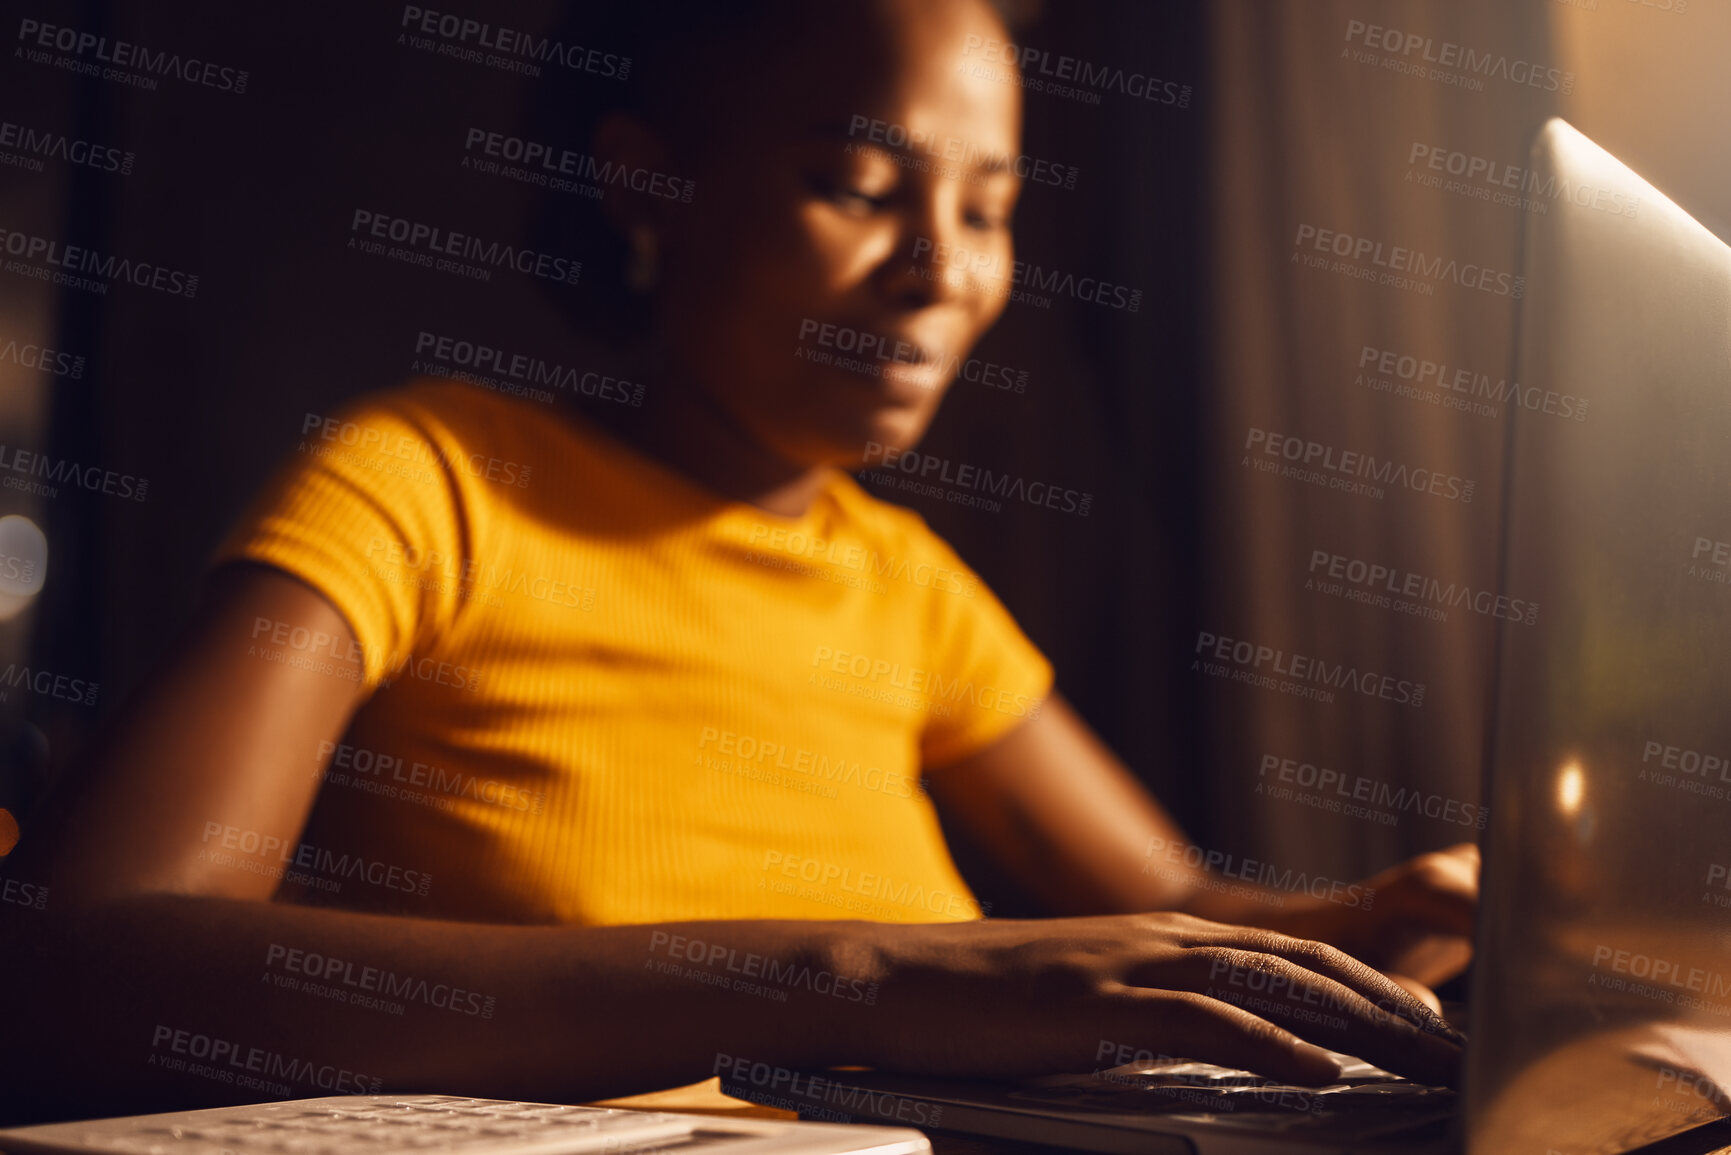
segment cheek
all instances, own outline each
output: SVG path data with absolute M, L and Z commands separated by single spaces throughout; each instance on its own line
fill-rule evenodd
M 873 267 L 873 251 L 883 246 L 860 243 L 857 226 L 838 226 L 818 211 L 784 203 L 768 207 L 760 201 L 749 208 L 749 216 L 721 214 L 714 220 L 691 220 L 685 299 L 700 311 L 704 328 L 725 326 L 733 331 L 731 341 L 778 346 L 797 338 L 799 322 L 804 317 L 820 318 Z
M 806 268 L 811 287 L 838 294 L 849 290 L 863 282 L 894 256 L 899 234 L 896 227 L 886 222 L 859 221 L 840 216 L 822 205 L 809 203 L 788 219 L 790 247 L 798 253 Z

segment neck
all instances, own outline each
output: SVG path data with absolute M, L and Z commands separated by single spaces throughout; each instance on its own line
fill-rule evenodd
M 722 498 L 747 503 L 781 516 L 795 517 L 804 514 L 823 487 L 830 471 L 827 466 L 809 466 L 787 461 L 756 439 L 725 409 L 699 387 L 671 380 L 669 375 L 648 383 L 642 409 L 610 405 L 584 408 L 585 415 L 634 448 Z

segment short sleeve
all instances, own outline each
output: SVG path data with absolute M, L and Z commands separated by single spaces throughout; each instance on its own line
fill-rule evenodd
M 233 561 L 252 561 L 280 569 L 318 590 L 344 616 L 362 650 L 365 685 L 376 689 L 429 636 L 449 625 L 459 603 L 456 582 L 444 579 L 465 557 L 459 490 L 449 465 L 460 451 L 453 434 L 421 407 L 402 396 L 385 393 L 358 400 L 331 414 L 305 414 L 295 450 L 210 557 L 210 567 Z
M 919 746 L 923 765 L 938 766 L 958 761 L 980 751 L 1036 715 L 1053 687 L 1054 673 L 1051 663 L 1025 634 L 1005 606 L 944 540 L 925 526 L 922 518 L 917 549 L 930 557 L 934 576 L 928 588 L 928 713 Z

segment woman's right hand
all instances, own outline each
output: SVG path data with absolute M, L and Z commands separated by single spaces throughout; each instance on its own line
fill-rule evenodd
M 1407 990 L 1337 949 L 1314 941 L 1172 913 L 904 925 L 854 923 L 861 935 L 843 950 L 837 967 L 869 966 L 881 990 L 874 1007 L 849 1006 L 851 1035 L 865 1051 L 860 1061 L 887 1070 L 941 1075 L 1001 1077 L 1086 1071 L 1119 1065 L 1138 1051 L 1251 1070 L 1282 1082 L 1312 1086 L 1334 1081 L 1340 1068 L 1316 1043 L 1425 1083 L 1457 1082 L 1462 1038 Z

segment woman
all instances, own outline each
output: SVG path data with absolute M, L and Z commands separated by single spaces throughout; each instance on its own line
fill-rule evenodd
M 961 561 L 916 516 L 872 500 L 846 475 L 871 447 L 909 448 L 922 436 L 958 364 L 1005 307 L 1017 177 L 994 159 L 1019 153 L 1019 88 L 961 67 L 971 44 L 1010 38 L 984 0 L 765 3 L 704 15 L 696 5 L 656 5 L 625 106 L 595 123 L 598 160 L 695 181 L 690 204 L 645 192 L 605 197 L 653 369 L 638 416 L 548 410 L 459 385 L 416 383 L 309 420 L 301 451 L 224 545 L 202 606 L 181 644 L 14 857 L 9 874 L 50 884 L 48 910 L 4 910 L 9 989 L 28 989 L 1 1081 L 46 1113 L 116 1111 L 262 1097 L 240 1084 L 173 1068 L 189 1052 L 301 1059 L 290 1093 L 407 1087 L 568 1102 L 704 1079 L 721 1053 L 794 1066 L 848 1063 L 981 1076 L 1088 1068 L 1104 1041 L 1322 1083 L 1338 1072 L 1318 1043 L 1433 1082 L 1453 1077 L 1459 1041 L 1413 993 L 1459 969 L 1477 880 L 1470 847 L 1417 860 L 1376 879 L 1370 911 L 1215 881 L 1166 853 L 1182 834 L 1051 688 L 1051 667 Z M 945 852 L 922 775 L 1014 875 L 1068 918 L 986 922 Z M 970 145 L 958 166 L 925 166 L 848 130 L 862 118 Z M 878 336 L 895 353 L 872 373 L 820 363 L 801 340 L 827 326 Z M 1402 984 L 1316 938 L 1350 948 Z M 1233 999 L 1263 989 L 1254 1015 Z M 967 270 L 933 259 L 963 249 Z M 879 589 L 846 576 L 888 573 Z

